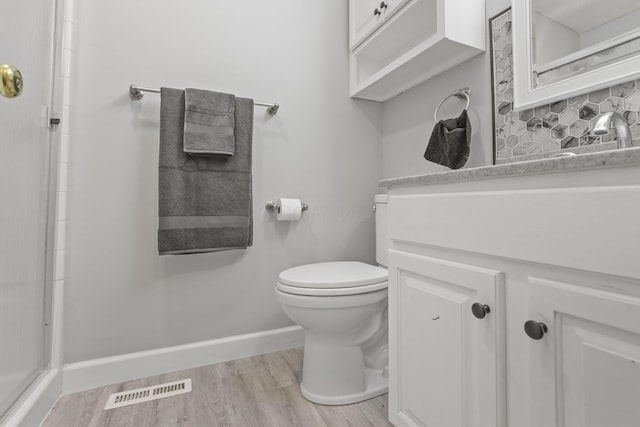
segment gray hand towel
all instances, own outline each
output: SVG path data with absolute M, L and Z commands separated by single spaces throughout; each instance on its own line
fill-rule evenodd
M 158 248 L 160 254 L 184 254 L 246 248 L 252 245 L 252 158 L 253 100 L 236 98 L 235 123 L 236 148 L 234 157 L 193 157 L 183 152 L 183 124 L 185 116 L 184 90 L 161 88 L 160 154 L 159 161 L 159 215 Z
M 185 92 L 185 110 L 183 150 L 188 154 L 201 156 L 222 155 L 233 156 L 235 149 L 235 137 L 234 133 L 235 121 L 235 95 L 197 89 L 187 88 Z
M 457 169 L 464 166 L 469 156 L 470 148 L 471 124 L 468 117 L 467 110 L 464 110 L 460 116 L 452 119 L 440 120 L 435 126 L 433 130 L 424 155 L 426 160 L 446 166 L 452 169 Z

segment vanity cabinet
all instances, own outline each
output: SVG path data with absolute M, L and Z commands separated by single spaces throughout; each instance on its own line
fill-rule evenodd
M 396 426 L 637 427 L 640 419 L 640 263 L 638 259 L 640 204 L 640 166 L 538 175 L 518 175 L 473 181 L 418 185 L 414 176 L 404 185 L 389 185 L 389 302 L 390 342 L 389 393 L 390 419 Z M 484 320 L 475 318 L 470 308 L 476 302 L 491 307 Z
M 485 36 L 486 26 L 484 1 L 474 0 L 350 0 L 350 93 L 351 97 L 377 101 L 385 101 L 406 90 L 469 59 L 485 50 Z
M 390 280 L 389 304 L 390 316 L 390 386 L 390 419 L 397 426 L 495 427 L 501 425 L 499 410 L 500 394 L 504 392 L 504 372 L 497 372 L 503 367 L 504 337 L 503 276 L 501 272 L 391 249 L 389 256 Z

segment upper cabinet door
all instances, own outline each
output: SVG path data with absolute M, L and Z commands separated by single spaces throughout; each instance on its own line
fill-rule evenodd
M 383 21 L 383 13 L 381 13 L 378 0 L 350 0 L 349 4 L 350 38 L 350 48 L 353 49 L 379 26 Z
M 511 390 L 510 395 L 521 410 L 510 412 L 512 425 L 527 427 L 600 427 L 605 426 L 636 427 L 640 419 L 640 298 L 558 282 L 530 277 L 528 320 L 545 323 L 547 331 L 539 340 L 530 339 L 523 329 L 516 345 L 524 351 L 514 359 L 512 370 L 526 373 L 517 390 Z
M 409 427 L 501 427 L 505 426 L 504 372 L 503 303 L 503 273 L 496 271 L 390 249 L 389 256 L 389 304 L 390 338 L 389 389 L 390 419 L 396 426 Z
M 409 0 L 350 0 L 349 7 L 350 48 L 353 49 L 358 45 L 377 28 L 400 7 Z

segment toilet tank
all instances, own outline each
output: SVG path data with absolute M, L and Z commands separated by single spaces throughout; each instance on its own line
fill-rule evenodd
M 386 267 L 388 266 L 388 231 L 387 212 L 388 194 L 376 194 L 374 200 L 375 222 L 376 244 L 376 262 L 380 265 Z

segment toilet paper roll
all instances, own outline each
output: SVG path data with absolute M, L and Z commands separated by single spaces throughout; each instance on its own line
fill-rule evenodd
M 280 198 L 277 202 L 278 207 L 278 211 L 276 217 L 278 221 L 295 221 L 299 220 L 302 214 L 302 204 L 301 200 L 297 199 Z

